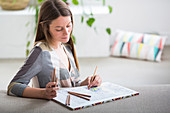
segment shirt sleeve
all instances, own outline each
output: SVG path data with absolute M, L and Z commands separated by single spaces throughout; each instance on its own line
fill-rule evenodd
M 41 71 L 42 67 L 42 49 L 39 47 L 37 46 L 33 48 L 30 53 L 24 64 L 20 69 L 13 79 L 12 80 L 8 86 L 8 89 L 7 94 L 10 95 L 22 96 L 23 92 L 26 87 L 30 87 L 28 85 L 31 79 L 37 74 Z
M 80 86 L 82 81 L 79 79 L 79 80 L 75 82 L 75 86 L 77 87 Z

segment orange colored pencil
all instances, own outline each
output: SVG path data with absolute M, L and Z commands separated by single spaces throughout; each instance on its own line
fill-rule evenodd
M 70 105 L 70 95 L 67 95 L 66 101 L 66 105 Z
M 54 79 L 53 77 L 53 82 L 55 82 L 55 67 L 54 69 L 54 77 L 53 75 Z
M 96 67 L 92 77 L 90 82 L 93 82 L 94 80 L 95 74 L 97 70 L 97 65 Z
M 91 95 L 88 95 L 79 93 L 68 91 L 68 93 L 72 94 L 76 94 L 82 96 L 91 97 Z
M 69 97 L 68 101 L 68 105 L 70 105 L 71 97 L 72 96 L 68 95 Z
M 51 82 L 53 82 L 53 70 L 51 70 Z
M 56 78 L 55 88 L 57 85 L 58 78 Z
M 55 77 L 55 71 L 56 69 L 54 67 L 54 74 L 52 69 L 51 71 L 51 82 L 55 82 L 55 85 L 52 85 L 52 87 L 56 87 L 57 85 L 58 78 Z M 55 80 L 55 78 L 56 78 L 56 79 Z
M 94 81 L 96 72 L 97 70 L 97 65 L 95 69 L 95 70 L 92 77 L 91 76 L 90 84 Z M 90 86 L 88 86 L 88 89 L 90 89 Z
M 82 96 L 81 95 L 69 92 L 68 93 L 81 98 L 86 100 L 90 101 L 90 99 Z

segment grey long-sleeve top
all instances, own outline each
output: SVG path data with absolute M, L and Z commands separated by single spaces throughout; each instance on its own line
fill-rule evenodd
M 38 84 L 35 85 L 41 88 L 45 88 L 47 83 L 51 81 L 51 70 L 56 69 L 55 77 L 58 78 L 58 85 L 61 87 L 72 87 L 72 85 L 77 86 L 79 86 L 81 81 L 79 80 L 80 75 L 75 63 L 74 58 L 71 49 L 72 48 L 68 45 L 64 45 L 63 43 L 64 49 L 68 57 L 70 65 L 70 70 L 68 70 L 66 66 L 64 64 L 59 58 L 55 50 L 47 45 L 46 42 L 39 42 L 31 51 L 27 59 L 26 60 L 24 65 L 23 65 L 15 76 L 10 83 L 8 87 L 8 92 L 6 92 L 10 95 L 22 96 L 23 92 L 26 87 L 30 87 L 28 85 L 30 81 L 32 78 L 36 78 Z

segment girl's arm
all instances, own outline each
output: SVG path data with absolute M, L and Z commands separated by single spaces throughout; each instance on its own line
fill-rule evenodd
M 52 85 L 55 85 L 55 82 L 49 82 L 46 86 L 46 88 L 38 88 L 26 87 L 23 92 L 23 96 L 22 94 L 23 97 L 35 98 L 50 99 L 51 99 L 57 96 L 57 91 L 55 91 L 59 89 L 59 87 L 52 87 Z
M 22 96 L 25 89 L 25 88 L 29 87 L 28 84 L 32 78 L 38 74 L 42 69 L 42 56 L 41 52 L 42 54 L 42 49 L 39 47 L 34 47 L 30 53 L 24 64 L 17 73 L 12 80 L 8 86 L 8 89 L 7 94 L 10 95 Z

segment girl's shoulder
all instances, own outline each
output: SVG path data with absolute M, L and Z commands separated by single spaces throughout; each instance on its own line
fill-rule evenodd
M 36 43 L 34 47 L 38 47 L 41 48 L 42 51 L 52 51 L 52 50 L 48 44 L 44 41 L 40 41 Z

